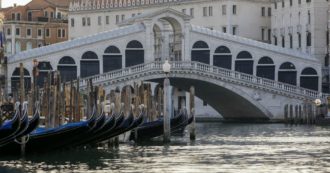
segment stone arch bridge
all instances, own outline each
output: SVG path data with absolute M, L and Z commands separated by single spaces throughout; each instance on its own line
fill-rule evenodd
M 24 72 L 26 87 L 30 86 L 34 58 L 38 61 L 39 75 L 37 83 L 42 86 L 44 78 L 49 71 L 56 70 L 60 71 L 63 79 L 67 81 L 75 79 L 79 76 L 84 79 L 80 81 L 82 87 L 86 86 L 86 80 L 91 77 L 95 85 L 102 85 L 109 88 L 119 85 L 124 85 L 141 80 L 160 82 L 164 77 L 161 68 L 161 61 L 170 60 L 173 66 L 170 78 L 173 86 L 186 89 L 192 85 L 196 86 L 197 96 L 206 101 L 226 118 L 255 119 L 278 119 L 283 118 L 284 104 L 309 102 L 317 98 L 325 98 L 321 91 L 321 64 L 315 57 L 299 52 L 252 40 L 189 24 L 192 17 L 171 9 L 166 9 L 158 11 L 142 14 L 124 21 L 116 29 L 68 41 L 22 52 L 9 57 L 7 73 L 9 91 L 15 90 L 19 75 L 19 63 L 23 63 L 26 68 Z

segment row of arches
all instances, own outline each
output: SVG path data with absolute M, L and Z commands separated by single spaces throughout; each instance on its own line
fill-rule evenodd
M 254 61 L 252 55 L 247 51 L 242 51 L 238 53 L 234 62 L 235 64 L 235 71 L 253 75 L 254 65 Z M 225 46 L 220 46 L 216 48 L 213 57 L 213 65 L 219 67 L 232 70 L 232 54 L 229 48 Z M 269 56 L 265 56 L 260 58 L 256 67 L 256 75 L 259 77 L 275 80 L 275 63 Z M 290 84 L 297 85 L 297 72 L 296 68 L 294 64 L 290 62 L 285 62 L 280 65 L 278 73 L 278 81 L 281 82 Z M 193 44 L 191 55 L 191 60 L 207 64 L 210 64 L 210 51 L 209 47 L 207 43 L 203 41 L 198 41 Z M 319 78 L 316 70 L 310 67 L 306 67 L 301 73 L 300 78 L 300 86 L 307 89 L 318 90 Z

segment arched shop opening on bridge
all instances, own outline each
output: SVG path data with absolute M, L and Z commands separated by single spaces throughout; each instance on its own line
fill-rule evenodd
M 17 93 L 20 87 L 20 68 L 17 67 L 12 74 L 11 81 L 11 89 L 12 93 Z M 30 89 L 31 87 L 31 78 L 30 74 L 28 70 L 24 68 L 24 87 L 26 91 Z
M 257 76 L 260 77 L 269 79 L 274 80 L 275 80 L 275 65 L 273 61 L 270 57 L 263 57 L 258 61 L 257 70 Z
M 120 69 L 122 68 L 122 56 L 120 50 L 115 46 L 108 46 L 104 52 L 103 59 L 103 71 L 106 72 L 107 72 Z
M 200 63 L 210 64 L 210 51 L 209 47 L 207 43 L 203 41 L 198 41 L 193 45 L 191 53 L 191 60 L 193 61 L 202 62 Z
M 287 83 L 292 85 L 296 85 L 297 83 L 297 72 L 296 68 L 293 63 L 289 62 L 285 62 L 280 66 L 278 74 L 278 81 L 280 82 Z
M 317 91 L 318 89 L 319 78 L 316 70 L 312 68 L 308 67 L 303 70 L 300 77 L 300 85 L 301 87 Z
M 253 74 L 253 60 L 252 56 L 249 52 L 245 51 L 241 51 L 237 56 L 236 58 L 235 65 L 235 71 L 236 71 L 248 74 Z
M 231 69 L 232 63 L 232 55 L 230 49 L 225 46 L 220 46 L 215 50 L 213 58 L 213 65 L 219 67 L 229 69 Z
M 130 67 L 136 65 L 145 63 L 144 62 L 144 51 L 143 46 L 139 41 L 135 40 L 131 41 L 127 44 L 125 53 L 126 61 L 126 67 Z
M 68 81 L 75 80 L 77 77 L 77 67 L 75 61 L 72 57 L 68 56 L 64 56 L 66 57 L 61 58 L 58 64 L 57 68 L 60 73 L 61 77 L 61 80 L 65 82 Z
M 100 73 L 100 65 L 98 57 L 96 53 L 92 51 L 86 51 L 82 56 L 82 58 L 80 62 L 80 75 L 82 78 L 91 76 L 96 75 Z
M 43 87 L 45 82 L 45 80 L 53 69 L 50 63 L 51 62 L 44 61 L 42 61 L 38 63 L 38 71 L 39 71 L 37 79 L 37 84 L 39 87 Z

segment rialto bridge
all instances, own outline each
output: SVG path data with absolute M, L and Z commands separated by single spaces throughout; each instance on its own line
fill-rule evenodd
M 321 63 L 313 57 L 303 53 L 248 39 L 189 24 L 191 17 L 180 12 L 170 9 L 165 9 L 157 12 L 143 14 L 126 20 L 116 29 L 61 43 L 22 52 L 8 58 L 8 89 L 14 90 L 19 78 L 19 63 L 23 63 L 25 68 L 25 75 L 26 87 L 30 86 L 34 59 L 38 60 L 39 75 L 37 83 L 43 85 L 43 80 L 49 71 L 57 70 L 61 72 L 62 79 L 68 81 L 81 77 L 81 88 L 86 87 L 87 79 L 91 77 L 95 85 L 102 85 L 109 89 L 118 86 L 128 85 L 140 80 L 159 82 L 165 77 L 160 66 L 165 59 L 172 61 L 172 69 L 170 79 L 172 85 L 183 90 L 188 90 L 191 85 L 195 86 L 197 96 L 206 101 L 225 118 L 238 118 L 279 119 L 283 117 L 284 105 L 292 103 L 297 104 L 325 96 L 321 92 Z

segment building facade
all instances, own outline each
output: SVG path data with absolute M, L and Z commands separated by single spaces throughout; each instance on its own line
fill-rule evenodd
M 4 11 L 5 20 L 3 26 L 5 38 L 5 52 L 7 56 L 18 52 L 35 48 L 60 42 L 66 41 L 68 37 L 68 23 L 67 19 L 68 11 L 68 2 L 65 0 L 33 0 L 24 6 L 16 6 L 14 3 L 14 6 Z
M 69 11 L 70 15 L 69 24 L 69 39 L 74 39 L 86 35 L 86 33 L 93 34 L 114 29 L 125 20 L 149 12 L 158 11 L 165 8 L 170 8 L 179 11 L 192 17 L 191 23 L 194 25 L 203 26 L 209 28 L 260 41 L 268 42 L 270 40 L 271 12 L 270 0 L 238 0 L 234 1 L 230 0 L 125 0 L 121 1 L 115 0 L 98 0 L 94 1 L 86 0 L 70 0 L 70 4 Z

